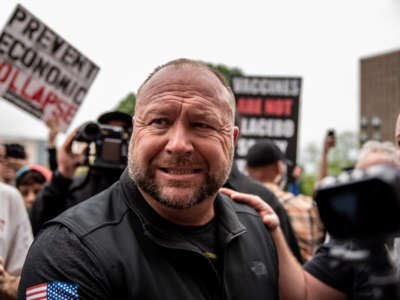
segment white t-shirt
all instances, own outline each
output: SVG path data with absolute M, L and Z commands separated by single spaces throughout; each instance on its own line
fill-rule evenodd
M 19 192 L 13 187 L 0 182 L 0 257 L 3 257 L 5 271 L 14 276 L 19 276 L 29 248 L 33 239 L 32 231 L 29 218 L 22 198 Z

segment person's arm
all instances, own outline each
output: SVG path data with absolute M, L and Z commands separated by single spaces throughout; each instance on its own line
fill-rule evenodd
M 55 217 L 67 208 L 67 200 L 69 196 L 69 188 L 72 182 L 78 163 L 83 161 L 84 157 L 83 155 L 79 155 L 72 153 L 72 146 L 77 130 L 76 130 L 69 135 L 64 143 L 57 152 L 58 167 L 57 171 L 53 174 L 51 181 L 44 186 L 36 198 L 29 212 L 32 225 L 33 234 L 36 235 L 45 222 Z
M 30 249 L 22 271 L 18 292 L 18 299 L 26 299 L 30 294 L 32 289 L 39 285 L 46 284 L 51 287 L 58 287 L 51 290 L 53 299 L 78 299 L 82 300 L 91 299 L 113 299 L 112 292 L 108 275 L 113 276 L 107 273 L 103 266 L 103 259 L 97 257 L 98 248 L 92 246 L 90 242 L 84 241 L 67 228 L 59 224 L 53 224 L 41 232 L 35 240 Z M 61 287 L 58 283 L 63 283 Z
M 19 282 L 20 278 L 17 276 L 13 276 L 9 274 L 9 273 L 5 271 L 3 262 L 3 258 L 0 257 L 0 300 L 13 300 L 17 299 L 17 294 Z
M 346 295 L 322 282 L 304 270 L 293 255 L 288 246 L 280 228 L 279 219 L 270 206 L 257 196 L 249 194 L 239 193 L 229 189 L 224 188 L 219 191 L 229 196 L 234 200 L 245 203 L 250 206 L 258 212 L 262 220 L 271 232 L 278 252 L 279 268 L 279 289 L 282 300 L 343 300 L 347 298 Z
M 334 135 L 327 135 L 325 138 L 322 151 L 322 155 L 320 164 L 318 180 L 319 181 L 328 176 L 328 156 L 330 149 L 334 147 L 336 143 L 336 139 Z

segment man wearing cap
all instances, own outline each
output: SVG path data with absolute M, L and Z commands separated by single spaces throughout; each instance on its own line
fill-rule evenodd
M 317 247 L 323 242 L 324 236 L 324 227 L 319 217 L 317 209 L 315 204 L 311 197 L 300 194 L 296 196 L 291 193 L 284 191 L 280 186 L 285 174 L 285 157 L 276 144 L 271 141 L 266 140 L 253 145 L 249 150 L 246 159 L 247 163 L 246 168 L 249 176 L 262 183 L 274 193 L 287 211 L 297 238 L 303 258 L 306 262 L 312 257 Z
M 0 162 L 1 166 L 0 171 L 1 172 L 0 176 L 2 181 L 7 184 L 12 185 L 14 181 L 15 177 L 17 171 L 28 163 L 28 157 L 25 148 L 22 144 L 13 143 L 9 143 L 1 146 L 0 153 Z
M 75 129 L 67 138 L 63 145 L 57 151 L 57 168 L 52 177 L 51 181 L 45 185 L 38 195 L 29 213 L 31 220 L 33 232 L 35 236 L 45 222 L 55 217 L 68 208 L 73 206 L 104 190 L 117 181 L 122 173 L 123 169 L 115 168 L 102 168 L 95 166 L 90 166 L 88 173 L 82 176 L 74 177 L 78 165 L 84 161 L 85 157 L 83 154 L 74 154 L 72 150 L 72 144 L 79 129 Z M 107 125 L 123 127 L 125 131 L 130 132 L 132 125 L 132 118 L 127 114 L 116 110 L 111 112 L 107 112 L 99 116 L 98 123 Z

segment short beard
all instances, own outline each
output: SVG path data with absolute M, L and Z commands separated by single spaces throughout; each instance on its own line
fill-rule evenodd
M 189 198 L 182 200 L 178 195 L 178 197 L 171 195 L 163 195 L 162 188 L 155 181 L 155 169 L 151 167 L 147 168 L 147 169 L 139 165 L 133 158 L 133 147 L 130 147 L 129 151 L 128 168 L 130 177 L 142 191 L 148 194 L 157 202 L 167 207 L 177 209 L 187 209 L 195 206 L 201 203 L 218 192 L 219 188 L 223 186 L 229 175 L 231 168 L 231 163 L 225 172 L 219 172 L 213 176 L 207 171 L 205 175 L 205 180 L 201 187 L 196 189 Z M 168 185 L 171 187 L 183 187 L 190 188 L 191 182 L 179 183 Z M 177 165 L 188 165 L 185 162 L 186 158 L 175 158 L 173 162 Z M 233 152 L 231 156 L 233 158 Z

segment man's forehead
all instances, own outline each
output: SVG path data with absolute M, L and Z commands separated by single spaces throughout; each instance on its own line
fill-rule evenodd
M 143 86 L 140 92 L 139 99 L 143 95 L 162 93 L 168 91 L 176 91 L 180 92 L 191 91 L 196 91 L 204 95 L 211 97 L 229 100 L 230 96 L 226 88 L 215 75 L 209 70 L 207 68 L 195 65 L 188 64 L 176 66 L 174 65 L 168 66 L 159 71 L 147 82 Z

